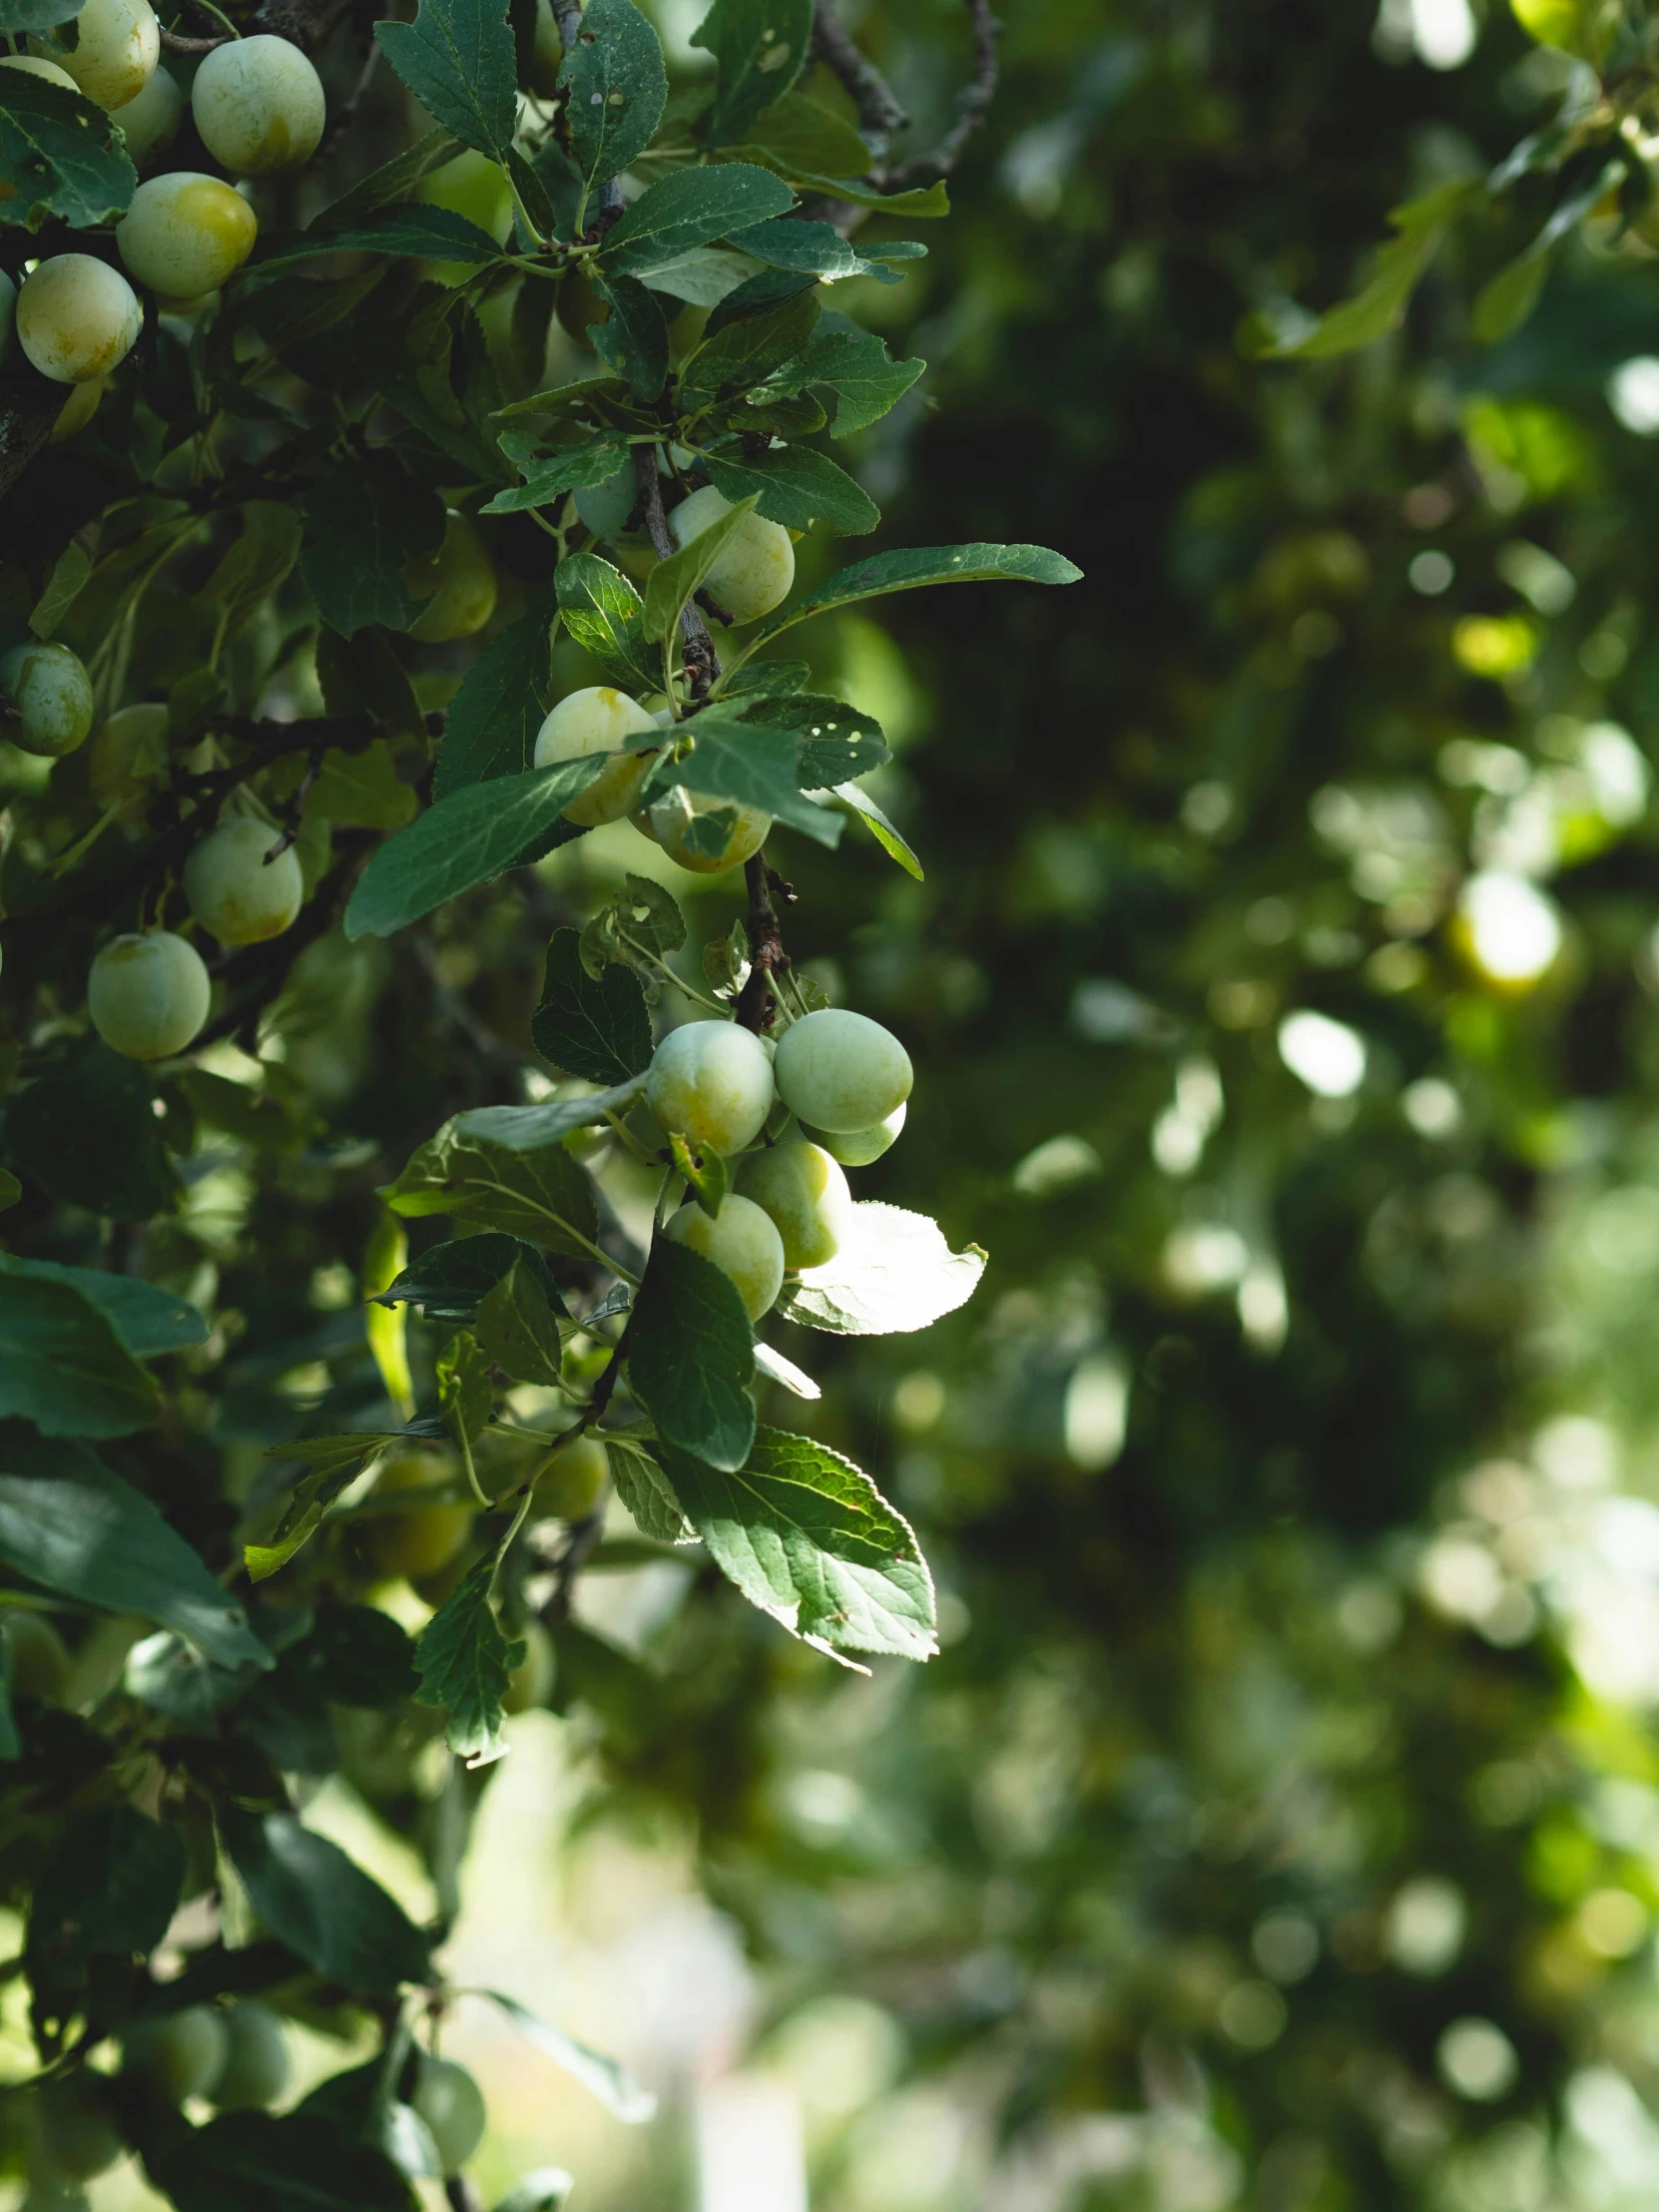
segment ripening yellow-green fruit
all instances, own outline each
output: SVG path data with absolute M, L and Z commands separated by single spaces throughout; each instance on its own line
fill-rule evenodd
M 795 548 L 786 528 L 751 511 L 718 555 L 703 584 L 711 599 L 738 624 L 759 619 L 780 605 L 792 589 L 795 576 Z M 694 492 L 668 515 L 677 546 L 685 547 L 731 510 L 732 503 L 711 486 Z
M 144 703 L 125 707 L 108 717 L 93 738 L 88 760 L 89 780 L 94 800 L 102 810 L 116 805 L 131 806 L 142 799 L 150 786 L 164 776 L 169 758 L 170 721 L 168 708 L 161 703 Z
M 551 1637 L 540 1621 L 532 1619 L 524 1624 L 523 1637 L 527 1647 L 525 1658 L 513 1672 L 503 1695 L 503 1708 L 509 1715 L 544 1706 L 556 1680 L 556 1656 Z
M 760 850 L 772 829 L 772 817 L 757 809 L 695 794 L 678 787 L 649 810 L 649 834 L 676 863 L 696 873 L 714 874 L 742 864 Z M 711 851 L 702 843 L 708 830 L 694 830 L 694 825 L 711 815 L 729 818 L 719 826 L 723 833 Z
M 163 1059 L 184 1051 L 206 1023 L 211 997 L 211 981 L 200 955 L 188 941 L 166 930 L 118 936 L 97 954 L 90 969 L 87 994 L 89 1015 L 101 1039 L 119 1054 L 144 1061 Z
M 298 167 L 316 150 L 327 119 L 322 82 L 310 61 L 288 40 L 267 34 L 239 37 L 206 55 L 193 82 L 191 106 L 198 133 L 211 155 L 236 175 L 258 176 Z
M 656 1047 L 644 1090 L 647 1106 L 665 1132 L 682 1135 L 695 1150 L 708 1149 L 724 1157 L 744 1150 L 760 1135 L 776 1097 L 772 1062 L 754 1033 L 732 1022 L 711 1020 L 690 1022 L 670 1032 Z
M 80 658 L 61 644 L 41 641 L 17 647 L 0 660 L 0 688 L 18 708 L 20 721 L 7 727 L 14 743 L 34 754 L 59 758 L 79 748 L 90 731 L 94 705 L 92 685 Z
M 16 336 L 30 362 L 42 375 L 61 383 L 79 383 L 108 373 L 124 359 L 139 335 L 143 315 L 136 295 L 120 272 L 90 255 L 62 254 L 42 262 L 26 276 L 16 299 Z
M 822 1266 L 833 1259 L 852 1230 L 852 1199 L 842 1168 L 825 1149 L 806 1140 L 787 1140 L 747 1156 L 738 1180 L 738 1191 L 761 1207 L 776 1226 L 783 1244 L 786 1268 L 792 1272 Z
M 97 2077 L 84 2071 L 44 2083 L 38 2092 L 35 2109 L 40 2154 L 51 2176 L 78 2183 L 88 2181 L 107 2171 L 124 2155 L 127 2146 L 113 2119 Z
M 30 53 L 60 65 L 87 97 L 106 110 L 120 110 L 140 93 L 157 67 L 161 49 L 159 22 L 149 0 L 88 0 L 73 20 L 74 44 L 68 43 L 61 30 L 29 38 Z
M 881 1157 L 891 1146 L 903 1129 L 908 1107 L 901 1103 L 880 1122 L 865 1130 L 838 1133 L 820 1130 L 803 1123 L 801 1129 L 803 1136 L 820 1145 L 844 1167 L 860 1167 L 868 1165 Z
M 849 1009 L 820 1009 L 791 1024 L 778 1041 L 774 1069 L 779 1096 L 801 1122 L 831 1133 L 868 1131 L 906 1101 L 914 1081 L 911 1063 L 901 1044 L 883 1026 Z
M 10 1660 L 12 1690 L 43 1703 L 57 1703 L 69 1676 L 72 1657 L 55 1627 L 44 1616 L 17 1605 L 0 1609 Z
M 535 743 L 534 765 L 541 769 L 596 754 L 620 752 L 627 738 L 658 730 L 657 719 L 628 694 L 608 686 L 592 686 L 571 693 L 557 703 L 542 724 Z M 566 820 L 589 827 L 617 821 L 634 809 L 655 764 L 655 752 L 640 750 L 612 763 L 562 811 Z
M 455 2062 L 422 2055 L 411 2103 L 430 2131 L 445 2176 L 456 2173 L 477 2148 L 486 2127 L 486 2110 L 482 2094 L 469 2071 Z
M 421 611 L 410 627 L 408 635 L 422 642 L 443 642 L 474 634 L 488 622 L 496 606 L 498 587 L 493 563 L 474 525 L 464 516 L 456 513 L 449 518 L 444 538 L 436 554 L 418 556 L 406 564 L 404 574 L 408 589 L 421 603 Z
M 126 269 L 139 281 L 167 299 L 190 300 L 215 290 L 246 261 L 258 238 L 258 223 L 250 203 L 222 179 L 187 171 L 173 171 L 145 180 L 135 192 L 127 214 L 115 230 L 116 243 Z
M 462 1502 L 415 1505 L 405 1511 L 368 1518 L 362 1525 L 364 1545 L 374 1564 L 387 1576 L 432 1576 L 447 1565 L 466 1542 L 472 1523 L 472 1509 Z M 373 1494 L 378 1500 L 402 1491 L 427 1489 L 442 1482 L 454 1472 L 450 1463 L 437 1455 L 415 1453 L 383 1461 Z
M 141 167 L 166 150 L 176 136 L 188 99 L 177 78 L 165 66 L 158 66 L 139 93 L 120 111 L 119 124 L 130 160 Z
M 33 75 L 75 93 L 80 90 L 75 79 L 60 64 L 34 55 L 0 55 L 0 67 L 9 68 Z
M 227 820 L 195 846 L 184 865 L 183 882 L 186 898 L 197 921 L 223 943 L 242 945 L 263 941 L 286 931 L 298 913 L 303 895 L 303 876 L 298 856 L 291 843 L 272 857 L 280 833 L 267 823 L 244 817 Z
M 222 2013 L 200 2004 L 134 2023 L 126 2033 L 123 2046 L 123 2071 L 141 2075 L 172 2102 L 181 2103 L 189 2096 L 207 2094 L 223 2070 L 230 2046 Z
M 665 1223 L 665 1235 L 695 1251 L 726 1273 L 736 1286 L 751 1321 L 758 1321 L 777 1300 L 785 1272 L 784 1246 L 777 1227 L 759 1205 L 741 1195 L 728 1194 L 715 1217 L 708 1214 L 698 1202 L 687 1202 Z
M 534 1488 L 535 1505 L 566 1521 L 580 1520 L 593 1512 L 604 1495 L 609 1479 L 609 1456 L 604 1444 L 593 1434 L 584 1434 L 557 1451 L 537 1478 Z
M 293 2069 L 282 2017 L 268 2005 L 253 2000 L 230 2004 L 221 2016 L 227 2039 L 227 2054 L 224 2065 L 206 2093 L 220 2110 L 263 2109 L 276 2102 L 286 2090 Z

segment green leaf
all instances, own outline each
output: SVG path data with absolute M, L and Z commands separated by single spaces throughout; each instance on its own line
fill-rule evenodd
M 806 194 L 891 215 L 925 219 L 944 218 L 951 211 L 944 181 L 887 195 L 850 177 L 831 176 L 791 168 L 788 173 L 792 183 Z
M 840 1335 L 884 1335 L 918 1331 L 964 1304 L 977 1287 L 986 1263 L 986 1253 L 972 1244 L 959 1254 L 951 1253 L 936 1223 L 927 1217 L 877 1202 L 863 1201 L 853 1206 L 852 1229 L 832 1262 L 803 1272 L 785 1292 L 778 1309 L 790 1319 Z
M 704 582 L 725 544 L 741 527 L 756 502 L 740 497 L 740 503 L 718 518 L 677 553 L 657 564 L 648 578 L 644 610 L 644 626 L 647 637 L 663 643 L 676 637 L 682 612 Z
M 563 810 L 604 768 L 604 756 L 592 756 L 553 768 L 497 777 L 454 790 L 374 851 L 347 904 L 343 926 L 348 939 L 389 935 L 454 897 L 514 866 L 534 840 L 558 822 Z
M 424 1982 L 431 1972 L 428 1942 L 390 1896 L 334 1844 L 304 1828 L 297 1818 L 281 1812 L 261 1817 L 229 1810 L 221 1816 L 222 1838 L 257 1914 L 270 1933 L 321 1974 L 353 1994 L 367 1998 L 393 1997 L 403 1982 Z
M 11 1097 L 6 1108 L 5 1141 L 8 1156 L 54 1199 L 120 1220 L 141 1221 L 171 1210 L 180 1186 L 155 1109 L 155 1090 L 142 1065 L 118 1055 L 100 1041 L 89 1040 L 59 1065 Z
M 808 274 L 763 267 L 723 298 L 711 313 L 705 326 L 705 335 L 711 337 L 735 321 L 769 310 L 805 292 L 815 291 L 816 279 Z
M 462 151 L 462 141 L 441 126 L 434 126 L 412 145 L 377 168 L 318 214 L 309 227 L 312 233 L 339 229 L 361 221 L 382 207 L 406 200 L 425 178 Z
M 608 432 L 548 456 L 523 464 L 524 483 L 499 492 L 480 511 L 484 513 L 503 513 L 544 506 L 574 489 L 597 486 L 613 480 L 628 463 L 631 449 L 624 434 Z
M 884 265 L 866 259 L 829 224 L 792 218 L 772 220 L 732 235 L 728 243 L 767 266 L 808 274 L 827 280 L 871 275 L 885 276 Z
M 155 1423 L 163 1404 L 154 1381 L 131 1355 L 111 1315 L 73 1282 L 38 1274 L 26 1263 L 8 1260 L 0 1265 L 0 1416 L 19 1415 L 35 1423 L 44 1435 L 103 1437 L 127 1435 Z
M 1478 180 L 1444 184 L 1393 210 L 1388 218 L 1398 235 L 1377 253 L 1370 277 L 1358 293 L 1327 311 L 1310 333 L 1298 340 L 1271 348 L 1278 357 L 1323 358 L 1370 345 L 1400 324 L 1416 286 L 1453 222 L 1484 189 Z
M 813 0 L 717 0 L 691 41 L 716 56 L 718 74 L 715 98 L 705 123 L 710 146 L 726 146 L 747 137 L 763 112 L 790 92 L 806 62 L 813 34 Z
M 474 1236 L 443 1242 L 428 1249 L 369 1302 L 386 1308 L 402 1303 L 421 1306 L 428 1321 L 474 1327 L 481 1301 L 516 1270 L 532 1273 L 551 1312 L 564 1316 L 566 1309 L 545 1262 L 535 1247 L 519 1237 L 487 1231 Z
M 802 291 L 763 312 L 725 325 L 690 355 L 678 379 L 682 409 L 694 412 L 722 396 L 758 385 L 807 347 L 821 310 L 811 289 Z
M 53 564 L 39 598 L 30 614 L 28 626 L 36 637 L 46 640 L 52 637 L 92 574 L 93 560 L 87 548 L 78 538 L 72 540 Z
M 544 717 L 550 658 L 550 607 L 542 600 L 488 645 L 471 666 L 448 709 L 432 787 L 435 804 L 465 788 L 504 777 L 520 776 L 531 771 L 535 740 Z
M 823 519 L 840 534 L 862 534 L 878 526 L 880 511 L 851 477 L 828 457 L 806 446 L 790 445 L 754 454 L 703 452 L 699 458 L 711 482 L 731 502 L 755 498 L 761 514 L 788 527 L 807 530 L 816 519 Z
M 126 211 L 137 184 L 137 174 L 111 117 L 83 95 L 24 71 L 8 71 L 4 99 L 0 104 L 0 223 L 37 231 L 51 217 L 80 229 L 111 222 Z M 63 10 L 48 0 L 55 10 L 49 20 L 63 20 Z
M 448 1710 L 447 1739 L 450 1749 L 472 1770 L 499 1760 L 509 1748 L 502 1739 L 503 1700 L 512 1673 L 525 1659 L 527 1647 L 523 1640 L 509 1641 L 500 1628 L 492 1602 L 495 1562 L 485 1557 L 443 1603 L 421 1635 L 414 1662 L 421 1679 L 415 1702 Z
M 864 599 L 937 584 L 1000 580 L 1062 586 L 1080 580 L 1083 572 L 1063 556 L 1041 547 L 1019 544 L 970 543 L 954 547 L 906 549 L 876 556 L 833 573 L 823 585 L 764 625 L 747 649 L 750 654 L 798 622 L 829 609 L 848 605 Z
M 830 434 L 838 439 L 865 427 L 885 414 L 921 375 L 926 365 L 919 356 L 894 361 L 880 337 L 861 331 L 830 331 L 818 335 L 795 368 L 802 385 L 826 384 L 837 394 L 837 406 Z
M 101 1610 L 139 1615 L 186 1637 L 209 1658 L 226 1667 L 272 1665 L 271 1652 L 251 1631 L 242 1609 L 230 1601 L 196 1551 L 172 1529 L 149 1499 L 111 1473 L 91 1450 L 50 1442 L 15 1421 L 0 1425 L 0 1558 L 29 1580 Z
M 395 2165 L 380 2150 L 319 2113 L 299 2111 L 278 2116 L 253 2110 L 222 2113 L 201 2127 L 188 2127 L 162 2138 L 167 2148 L 147 2154 L 147 2166 L 178 2212 L 418 2212 L 418 2200 Z
M 550 2025 L 513 1998 L 491 1989 L 476 1992 L 491 1999 L 534 2047 L 547 2056 L 598 2099 L 618 2119 L 630 2125 L 649 2121 L 657 2111 L 657 2098 L 638 2084 L 620 2063 L 588 2048 Z M 547 2201 L 543 2196 L 535 2198 L 537 2206 Z
M 766 109 L 738 151 L 776 166 L 785 174 L 855 175 L 868 169 L 869 149 L 852 124 L 798 89 Z
M 613 1483 L 625 1508 L 645 1536 L 663 1544 L 680 1544 L 695 1538 L 658 1459 L 642 1445 L 607 1431 L 604 1435 Z
M 804 797 L 800 784 L 801 739 L 793 733 L 754 726 L 718 709 L 706 710 L 682 728 L 694 739 L 693 750 L 683 759 L 663 761 L 645 794 L 649 801 L 678 785 L 700 796 L 760 809 L 821 843 L 833 848 L 841 833 L 845 818 Z
M 632 1318 L 629 1343 L 631 1388 L 649 1413 L 660 1436 L 716 1467 L 734 1470 L 746 1461 L 755 1433 L 755 1406 L 749 1387 L 754 1372 L 753 1334 L 738 1289 L 718 1267 L 684 1246 L 660 1235 L 654 1242 Z
M 620 174 L 650 145 L 661 121 L 669 87 L 661 44 L 654 26 L 630 0 L 589 0 L 577 41 L 564 57 L 558 82 L 568 95 L 566 114 L 571 150 L 584 183 L 584 197 Z
M 881 1653 L 922 1660 L 937 1651 L 932 1584 L 912 1531 L 853 1463 L 812 1439 L 761 1426 L 742 1472 L 722 1472 L 671 1446 L 663 1454 L 676 1495 L 716 1562 L 750 1601 L 804 1639 L 826 1650 Z
M 330 748 L 325 754 L 304 805 L 305 820 L 387 831 L 405 826 L 418 810 L 418 798 L 412 786 L 399 775 L 397 759 L 387 741 L 379 739 L 353 754 Z
M 380 725 L 390 737 L 425 739 L 425 725 L 408 677 L 385 635 L 377 629 L 364 630 L 348 641 L 326 627 L 316 634 L 316 667 L 318 682 L 329 715 L 343 718 L 368 717 Z
M 1512 12 L 1526 33 L 1540 44 L 1571 53 L 1596 65 L 1602 60 L 1618 24 L 1620 11 L 1606 0 L 1511 0 Z
M 525 1151 L 461 1125 L 477 1116 L 456 1117 L 415 1153 L 396 1181 L 379 1193 L 396 1213 L 412 1217 L 442 1213 L 578 1257 L 591 1258 L 598 1225 L 592 1188 L 581 1169 L 557 1139 Z
M 666 315 L 654 293 L 633 276 L 617 273 L 595 282 L 598 295 L 610 305 L 610 316 L 605 322 L 588 326 L 588 336 L 601 357 L 625 378 L 634 397 L 642 402 L 657 399 L 666 384 L 670 359 L 670 345 Z
M 742 711 L 744 724 L 781 729 L 796 733 L 800 742 L 798 773 L 801 789 L 809 791 L 831 790 L 850 778 L 869 773 L 892 758 L 878 724 L 833 697 L 795 693 L 764 697 Z
M 244 1557 L 252 1580 L 263 1581 L 283 1567 L 319 1526 L 328 1506 L 349 1486 L 369 1458 L 398 1437 L 398 1432 L 378 1431 L 313 1438 L 272 1446 L 266 1453 L 267 1458 L 300 1460 L 308 1470 L 295 1486 L 277 1528 L 269 1544 L 247 1544 Z
M 687 942 L 686 920 L 675 898 L 664 886 L 631 872 L 625 875 L 622 893 L 590 918 L 580 934 L 581 961 L 589 977 L 599 978 L 612 961 L 636 961 L 646 973 L 655 974 L 658 963 Z
M 22 1195 L 22 1187 L 17 1178 L 5 1170 L 0 1169 L 0 1211 L 7 1211 L 18 1203 Z
M 675 1132 L 670 1134 L 670 1147 L 676 1169 L 685 1180 L 695 1201 L 711 1218 L 716 1217 L 731 1187 L 731 1179 L 727 1161 L 715 1151 L 696 1151 L 682 1134 Z
M 437 552 L 446 528 L 442 500 L 408 476 L 390 453 L 376 450 L 330 466 L 311 489 L 303 519 L 312 541 L 300 557 L 301 572 L 324 621 L 346 639 L 370 622 L 403 630 L 418 617 L 419 606 L 406 587 L 403 569 L 410 560 Z
M 549 945 L 542 999 L 532 1018 L 531 1035 L 537 1050 L 552 1064 L 570 1074 L 606 1085 L 618 1084 L 648 1069 L 653 1051 L 651 1024 L 644 993 L 636 976 L 624 965 L 609 965 L 597 979 L 582 965 L 580 933 L 572 927 L 555 930 Z
M 506 7 L 498 0 L 420 0 L 413 24 L 382 21 L 375 25 L 375 38 L 396 72 L 437 122 L 468 146 L 505 164 L 516 127 L 516 57 Z
M 646 274 L 640 280 L 654 292 L 664 293 L 683 302 L 713 308 L 748 283 L 758 272 L 754 258 L 728 247 L 701 246 Z
M 101 1310 L 133 1359 L 146 1359 L 207 1342 L 209 1327 L 199 1311 L 186 1301 L 138 1277 L 0 1254 L 0 1277 L 66 1284 Z
M 513 1151 L 534 1151 L 556 1142 L 575 1129 L 602 1123 L 610 1111 L 622 1112 L 644 1090 L 643 1074 L 609 1090 L 574 1098 L 552 1100 L 535 1106 L 475 1108 L 455 1117 L 454 1127 L 461 1135 L 486 1140 Z
M 149 1953 L 161 1941 L 178 1907 L 186 1873 L 187 1854 L 182 1831 L 143 1816 L 125 1804 L 89 1812 L 58 1831 L 32 1899 L 27 1947 L 60 1981 L 98 1952 L 128 1957 Z
M 833 787 L 833 796 L 841 800 L 863 822 L 882 848 L 917 881 L 925 880 L 922 866 L 916 854 L 882 809 L 854 784 L 850 782 Z
M 43 31 L 68 20 L 78 13 L 85 0 L 0 0 L 0 33 L 17 35 L 33 31 Z
M 1470 319 L 1471 333 L 1480 344 L 1493 344 L 1510 334 L 1528 318 L 1536 304 L 1550 267 L 1549 257 L 1529 251 L 1502 268 L 1481 289 L 1475 300 Z
M 22 1756 L 23 1743 L 14 1708 L 14 1664 L 11 1631 L 4 1611 L 0 1609 L 0 1764 L 15 1762 Z
M 657 181 L 633 204 L 607 237 L 599 265 L 607 277 L 622 274 L 642 275 L 663 267 L 694 248 L 788 211 L 795 199 L 787 186 L 769 171 L 750 165 L 730 164 L 675 172 Z
M 550 1301 L 545 1285 L 546 1267 L 537 1254 L 529 1260 L 519 1259 L 477 1305 L 476 1334 L 483 1351 L 514 1381 L 556 1388 L 561 1382 L 561 1346 L 557 1318 L 566 1311 L 556 1292 Z
M 257 258 L 247 265 L 242 283 L 305 259 L 341 252 L 373 252 L 400 258 L 434 259 L 479 267 L 502 260 L 502 250 L 492 236 L 458 213 L 438 206 L 417 204 L 390 208 L 374 215 L 321 230 L 314 226 L 305 232 L 279 235 L 263 244 Z
M 548 2167 L 536 2169 L 522 2178 L 494 2208 L 494 2212 L 561 2212 L 574 2186 L 574 2177 L 565 2169 Z
M 223 610 L 223 633 L 228 637 L 236 636 L 256 608 L 272 597 L 290 572 L 300 551 L 301 521 L 295 510 L 273 500 L 250 500 L 242 510 L 243 529 L 196 595 L 200 601 Z
M 458 1445 L 469 1445 L 487 1427 L 493 1408 L 493 1390 L 489 1359 L 470 1331 L 461 1330 L 449 1339 L 433 1366 L 440 1418 Z
M 660 688 L 663 674 L 660 655 L 653 652 L 646 632 L 643 601 L 631 581 L 610 563 L 586 551 L 565 557 L 554 573 L 559 608 L 571 637 L 593 659 L 608 682 L 634 693 L 649 693 Z

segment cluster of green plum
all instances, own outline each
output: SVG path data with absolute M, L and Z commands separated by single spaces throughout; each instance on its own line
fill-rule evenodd
M 81 252 L 50 256 L 28 270 L 20 288 L 0 273 L 0 359 L 13 334 L 29 362 L 43 375 L 62 384 L 93 387 L 123 360 L 139 336 L 143 312 L 128 276 L 170 304 L 192 303 L 213 292 L 248 259 L 258 236 L 258 220 L 246 196 L 223 178 L 179 170 L 140 183 L 113 236 L 126 276 L 111 263 Z M 212 158 L 237 177 L 254 178 L 298 166 L 316 150 L 326 121 L 323 87 L 311 61 L 282 38 L 263 34 L 233 38 L 205 55 L 188 96 L 197 132 Z M 89 0 L 72 24 L 30 37 L 28 54 L 0 58 L 0 66 L 38 75 L 117 113 L 129 154 L 138 163 L 166 148 L 181 121 L 186 95 L 176 78 L 160 66 L 160 29 L 150 0 Z M 84 420 L 96 403 L 95 389 L 76 420 Z

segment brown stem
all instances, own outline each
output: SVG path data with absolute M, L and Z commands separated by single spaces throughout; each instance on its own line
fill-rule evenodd
M 319 155 L 326 155 L 334 150 L 351 126 L 376 73 L 382 49 L 371 37 L 369 41 L 359 75 L 349 95 L 330 119 L 318 150 Z
M 794 895 L 789 885 L 769 866 L 763 851 L 744 864 L 749 903 L 748 917 L 751 969 L 740 994 L 736 1010 L 736 1022 L 758 1034 L 771 1025 L 775 1012 L 771 978 L 792 966 L 783 942 L 780 920 L 772 895 L 775 885 L 787 899 Z
M 217 36 L 195 37 L 179 33 L 162 26 L 159 34 L 161 43 L 168 51 L 189 56 L 203 55 L 233 41 L 232 34 L 222 33 Z
M 973 19 L 975 54 L 975 75 L 958 97 L 958 119 L 936 149 L 912 158 L 891 173 L 888 182 L 895 191 L 926 179 L 938 179 L 950 174 L 972 135 L 983 126 L 996 92 L 999 74 L 998 41 L 1004 26 L 991 14 L 988 0 L 969 0 Z
M 669 560 L 676 550 L 663 503 L 660 470 L 656 445 L 644 443 L 633 446 L 633 457 L 646 525 L 659 560 Z M 722 671 L 719 657 L 702 616 L 692 602 L 687 604 L 680 619 L 686 665 L 691 677 L 693 697 L 704 699 Z
M 265 0 L 251 20 L 251 29 L 280 36 L 299 47 L 307 56 L 314 57 L 328 41 L 341 19 L 350 11 L 355 0 Z
M 881 177 L 891 135 L 907 127 L 909 118 L 876 68 L 865 58 L 835 16 L 833 0 L 814 0 L 814 48 L 849 94 L 857 110 L 859 127 L 871 147 L 871 176 Z

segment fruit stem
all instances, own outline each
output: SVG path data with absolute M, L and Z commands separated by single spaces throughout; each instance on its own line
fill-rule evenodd
M 750 941 L 751 970 L 738 998 L 736 1021 L 758 1035 L 773 1021 L 774 976 L 788 971 L 792 963 L 783 943 L 780 920 L 772 895 L 774 883 L 787 892 L 786 884 L 767 863 L 763 850 L 744 864 L 749 897 L 748 929 Z

